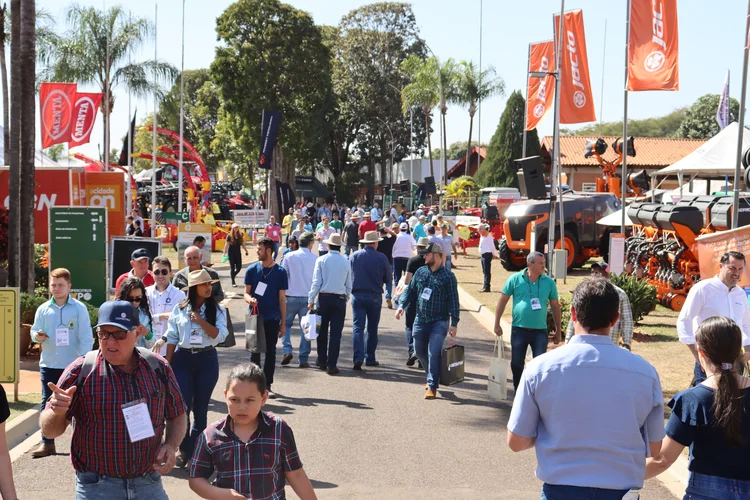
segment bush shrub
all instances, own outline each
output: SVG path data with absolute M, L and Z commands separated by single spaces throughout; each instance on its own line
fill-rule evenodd
M 561 309 L 561 338 L 564 339 L 570 318 L 570 309 L 571 297 L 566 298 L 561 296 L 558 298 Z M 553 332 L 555 325 L 554 318 L 552 312 L 551 307 L 549 307 L 547 317 L 547 328 L 549 332 Z
M 636 324 L 652 311 L 653 311 L 658 303 L 656 296 L 657 288 L 644 280 L 635 276 L 623 274 L 619 275 L 612 274 L 610 277 L 612 283 L 622 289 L 628 297 L 632 308 L 633 320 Z
M 25 294 L 27 293 L 20 293 L 20 307 L 21 323 L 31 325 L 34 321 L 36 311 L 38 307 L 45 303 L 48 299 L 48 298 L 44 296 Z

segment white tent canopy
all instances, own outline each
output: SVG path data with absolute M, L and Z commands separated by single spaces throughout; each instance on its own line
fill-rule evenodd
M 620 227 L 622 220 L 622 209 L 621 209 L 598 220 L 596 224 L 607 226 L 611 226 Z M 626 212 L 625 217 L 625 226 L 632 226 L 633 224 Z
M 708 177 L 717 177 L 727 175 L 734 175 L 737 156 L 737 144 L 738 124 L 734 121 L 700 147 L 679 161 L 652 174 L 656 176 L 674 175 L 685 174 L 689 176 Z M 744 129 L 742 152 L 750 146 L 750 130 Z

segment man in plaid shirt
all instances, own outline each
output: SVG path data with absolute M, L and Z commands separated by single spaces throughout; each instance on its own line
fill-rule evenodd
M 57 385 L 48 383 L 53 393 L 40 417 L 42 432 L 47 437 L 54 438 L 63 434 L 74 417 L 76 422 L 71 443 L 71 460 L 76 473 L 76 499 L 130 500 L 134 499 L 167 500 L 160 478 L 174 467 L 176 451 L 187 430 L 186 407 L 175 377 L 168 363 L 160 356 L 151 353 L 159 364 L 159 374 L 135 348 L 139 323 L 138 315 L 132 305 L 125 301 L 105 302 L 99 310 L 96 332 L 100 342 L 100 349 L 90 373 L 79 383 L 78 379 L 86 357 L 80 357 L 67 366 Z
M 622 337 L 622 346 L 630 352 L 633 332 L 633 322 L 632 311 L 628 296 L 625 291 L 613 284 L 613 286 L 617 292 L 619 297 L 619 318 L 610 330 L 610 336 L 615 346 L 619 345 L 620 337 Z M 594 262 L 591 267 L 591 277 L 598 277 L 609 278 L 609 265 L 605 262 Z M 570 341 L 574 334 L 574 321 L 569 321 L 565 339 L 566 344 Z
M 435 399 L 440 377 L 442 346 L 447 333 L 455 339 L 459 317 L 459 304 L 456 276 L 443 266 L 443 249 L 440 243 L 430 243 L 424 253 L 425 265 L 417 270 L 403 293 L 401 304 L 396 313 L 396 319 L 400 319 L 410 304 L 416 301 L 417 311 L 413 329 L 413 335 L 415 350 L 420 362 L 427 372 L 427 381 L 425 399 Z

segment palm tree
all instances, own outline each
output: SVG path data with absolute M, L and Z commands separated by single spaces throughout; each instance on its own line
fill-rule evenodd
M 439 83 L 437 70 L 438 62 L 434 57 L 424 60 L 415 55 L 411 55 L 403 61 L 401 68 L 407 77 L 410 83 L 403 88 L 401 93 L 402 101 L 402 109 L 405 115 L 411 107 L 420 107 L 425 117 L 425 124 L 427 133 L 428 151 L 430 162 L 430 174 L 434 179 L 434 172 L 430 134 L 431 128 L 431 111 L 440 102 Z
M 447 103 L 456 101 L 458 91 L 457 84 L 458 76 L 456 62 L 450 58 L 442 63 L 438 63 L 439 73 L 439 84 L 442 89 L 443 98 L 440 104 L 441 122 L 443 143 L 441 146 L 443 152 L 443 157 L 447 159 L 447 135 L 446 116 L 448 108 Z M 447 175 L 447 171 L 443 171 L 443 176 Z
M 489 67 L 481 72 L 474 66 L 473 62 L 462 61 L 460 64 L 461 70 L 458 74 L 456 94 L 453 101 L 459 104 L 468 106 L 470 117 L 469 139 L 467 144 L 467 148 L 465 169 L 465 175 L 468 175 L 469 159 L 471 148 L 471 141 L 473 129 L 473 119 L 477 109 L 476 104 L 480 101 L 496 95 L 504 95 L 505 85 L 501 77 L 496 76 L 495 68 Z
M 446 193 L 445 198 L 459 198 L 465 196 L 471 189 L 475 187 L 475 182 L 473 178 L 468 176 L 462 176 L 453 180 L 445 189 Z
M 101 106 L 104 128 L 104 151 L 109 150 L 109 117 L 115 102 L 113 91 L 118 85 L 124 83 L 136 98 L 144 98 L 154 93 L 160 96 L 166 95 L 163 85 L 172 85 L 179 71 L 167 62 L 150 60 L 134 63 L 128 61 L 129 54 L 136 52 L 153 34 L 153 23 L 146 18 L 131 18 L 121 6 L 114 6 L 105 11 L 73 4 L 67 12 L 68 31 L 55 41 L 49 56 L 50 61 L 49 74 L 55 81 L 74 81 L 80 84 L 96 84 L 104 95 L 109 94 L 109 103 L 103 98 Z

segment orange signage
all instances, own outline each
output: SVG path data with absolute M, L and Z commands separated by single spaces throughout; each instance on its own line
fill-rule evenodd
M 555 88 L 554 75 L 548 75 L 544 78 L 528 78 L 527 86 L 527 117 L 526 130 L 534 130 L 551 108 L 554 102 L 554 92 Z M 529 72 L 554 72 L 554 47 L 552 41 L 547 41 L 530 44 L 530 51 Z
M 81 204 L 86 206 L 107 208 L 108 230 L 109 237 L 125 235 L 125 220 L 126 216 L 124 195 L 125 191 L 125 178 L 121 172 L 87 172 L 85 175 L 85 201 Z
M 729 251 L 737 251 L 750 256 L 750 226 L 745 226 L 739 228 L 701 236 L 696 239 L 699 266 L 701 279 L 713 277 L 719 273 L 719 268 L 720 260 L 723 254 Z M 750 281 L 749 270 L 746 266 L 745 273 L 739 283 L 742 286 L 750 286 Z
M 582 9 L 564 13 L 561 64 L 560 113 L 560 124 L 572 124 L 596 121 L 594 104 L 588 66 L 583 16 Z M 558 41 L 559 21 L 559 13 L 554 18 L 555 41 Z
M 628 58 L 628 79 L 627 90 L 632 91 L 664 90 L 673 91 L 679 90 L 678 37 L 677 0 L 631 0 Z

